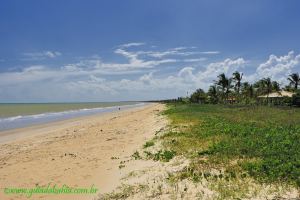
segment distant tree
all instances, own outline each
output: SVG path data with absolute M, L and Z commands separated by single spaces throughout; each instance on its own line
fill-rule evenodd
M 280 84 L 276 81 L 272 81 L 272 91 L 279 92 L 280 90 Z
M 299 83 L 300 85 L 300 77 L 298 73 L 292 73 L 294 74 L 290 74 L 288 80 L 290 81 L 290 85 L 293 86 L 294 86 L 294 90 L 297 90 L 298 88 Z
M 249 99 L 253 98 L 254 96 L 254 90 L 253 85 L 248 83 L 249 82 L 245 82 L 242 84 L 241 91 L 243 96 L 246 100 L 246 103 L 248 103 Z
M 234 85 L 235 90 L 238 94 L 240 93 L 241 83 L 243 77 L 243 73 L 241 73 L 237 71 L 233 73 L 233 78 L 232 78 L 235 83 L 235 87 Z
M 264 78 L 263 81 L 265 85 L 265 89 L 267 94 L 267 101 L 269 104 L 269 94 L 272 92 L 273 88 L 272 82 L 270 78 Z
M 283 90 L 291 92 L 295 89 L 289 84 L 290 85 L 286 85 L 283 89 Z
M 295 91 L 295 93 L 292 98 L 292 104 L 296 106 L 299 106 L 300 108 L 300 89 L 299 89 Z
M 228 96 L 230 92 L 230 88 L 232 87 L 231 83 L 232 81 L 226 77 L 224 73 L 223 73 L 218 76 L 218 80 L 214 82 L 217 84 L 217 85 L 221 87 L 222 93 L 222 98 L 223 100 L 227 100 L 228 98 Z
M 233 88 L 232 84 L 232 80 L 230 77 L 228 80 L 227 78 L 227 83 L 225 89 L 226 100 L 227 98 L 228 100 L 228 97 L 231 91 L 232 86 Z
M 190 100 L 191 102 L 196 103 L 205 103 L 206 99 L 206 97 L 207 97 L 205 92 L 203 91 L 205 90 L 199 89 L 198 89 L 191 95 Z
M 210 103 L 213 103 L 214 104 L 218 102 L 218 91 L 216 85 L 212 85 L 212 87 L 211 85 L 208 91 L 208 94 Z
M 265 85 L 266 93 L 269 94 L 273 91 L 273 86 L 272 82 L 270 78 L 264 78 L 263 81 Z
M 270 78 L 264 78 L 254 83 L 254 86 L 257 90 L 257 95 L 263 95 L 271 93 L 273 91 L 273 87 L 272 82 Z
M 255 89 L 256 96 L 258 96 L 266 94 L 266 88 L 265 83 L 263 79 L 262 79 L 260 80 L 259 80 L 253 84 L 253 86 Z
M 256 90 L 256 96 L 265 95 L 267 95 L 267 101 L 269 104 L 269 95 L 273 90 L 273 86 L 272 82 L 270 78 L 264 78 L 254 83 L 254 87 Z M 275 83 L 274 82 L 275 86 L 276 87 L 277 87 Z

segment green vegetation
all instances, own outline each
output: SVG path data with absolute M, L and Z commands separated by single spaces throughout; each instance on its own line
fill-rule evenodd
M 278 105 L 289 105 L 300 106 L 300 89 L 297 87 L 300 83 L 300 77 L 298 73 L 294 73 L 290 74 L 287 78 L 289 84 L 281 87 L 282 83 L 277 82 L 277 81 L 270 78 L 263 78 L 253 83 L 243 82 L 243 73 L 236 71 L 229 77 L 223 73 L 219 74 L 214 82 L 214 84 L 210 86 L 207 92 L 200 88 L 195 91 L 188 97 L 180 97 L 176 99 L 165 100 L 164 102 L 185 102 L 207 104 L 228 104 L 251 105 L 261 105 L 265 104 Z M 277 93 L 276 97 L 273 93 Z
M 135 151 L 132 155 L 131 157 L 135 159 L 136 160 L 142 159 L 141 158 L 141 157 L 138 151 Z
M 144 144 L 143 148 L 147 148 L 153 146 L 154 146 L 154 141 L 148 141 Z
M 124 184 L 117 189 L 121 190 L 119 192 L 115 192 L 103 195 L 100 196 L 100 199 L 103 200 L 120 199 L 125 199 L 137 193 L 145 191 L 149 188 L 148 187 L 147 185 L 124 185 Z
M 119 165 L 119 169 L 121 169 L 125 167 L 125 165 Z
M 260 181 L 267 182 L 282 182 L 294 185 L 300 186 L 300 110 L 296 108 L 283 107 L 279 108 L 264 106 L 238 106 L 181 104 L 169 104 L 165 113 L 172 121 L 172 127 L 171 131 L 162 136 L 164 147 L 172 152 L 176 152 L 177 155 L 182 155 L 192 160 L 189 169 L 180 174 L 180 179 L 189 177 L 196 181 L 201 178 L 215 177 L 213 178 L 224 180 L 240 177 L 245 177 L 249 175 Z M 225 169 L 224 173 L 217 174 L 203 173 L 205 169 L 213 168 L 221 170 Z
M 149 151 L 144 151 L 144 152 L 146 155 L 147 159 L 153 159 L 154 161 L 158 161 L 169 162 L 176 154 L 176 152 L 175 151 L 163 150 L 159 150 L 159 151 L 155 153 L 147 152 Z

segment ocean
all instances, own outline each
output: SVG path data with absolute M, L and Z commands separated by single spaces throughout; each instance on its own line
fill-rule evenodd
M 119 108 L 122 110 L 130 108 L 142 106 L 146 104 L 141 102 L 102 102 L 96 103 L 91 103 L 0 103 L 0 131 L 12 129 L 17 128 L 21 128 L 33 125 L 63 120 L 83 116 L 101 113 L 105 113 L 119 110 Z

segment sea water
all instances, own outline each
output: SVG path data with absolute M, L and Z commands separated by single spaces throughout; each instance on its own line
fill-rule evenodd
M 147 103 L 137 102 L 123 102 L 107 103 L 100 103 L 35 103 L 25 103 L 20 104 L 16 103 L 10 104 L 0 104 L 0 131 L 12 129 L 25 127 L 33 125 L 40 124 L 57 121 L 95 114 L 104 113 L 127 109 L 137 107 L 143 106 Z

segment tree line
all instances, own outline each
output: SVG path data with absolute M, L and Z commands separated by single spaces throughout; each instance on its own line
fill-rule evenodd
M 233 73 L 231 77 L 228 77 L 223 73 L 217 76 L 217 78 L 214 82 L 209 88 L 207 92 L 200 88 L 193 92 L 189 98 L 188 96 L 188 101 L 195 103 L 210 103 L 214 104 L 221 103 L 231 103 L 250 104 L 257 103 L 258 96 L 267 95 L 266 101 L 265 102 L 269 103 L 268 95 L 273 92 L 286 91 L 296 93 L 292 98 L 282 98 L 282 103 L 292 104 L 296 102 L 300 101 L 300 93 L 299 89 L 300 79 L 299 73 L 294 73 L 290 74 L 287 78 L 289 84 L 282 87 L 277 81 L 270 78 L 263 78 L 253 83 L 243 82 L 243 73 L 237 71 Z M 183 100 L 182 98 L 178 98 L 178 100 Z

